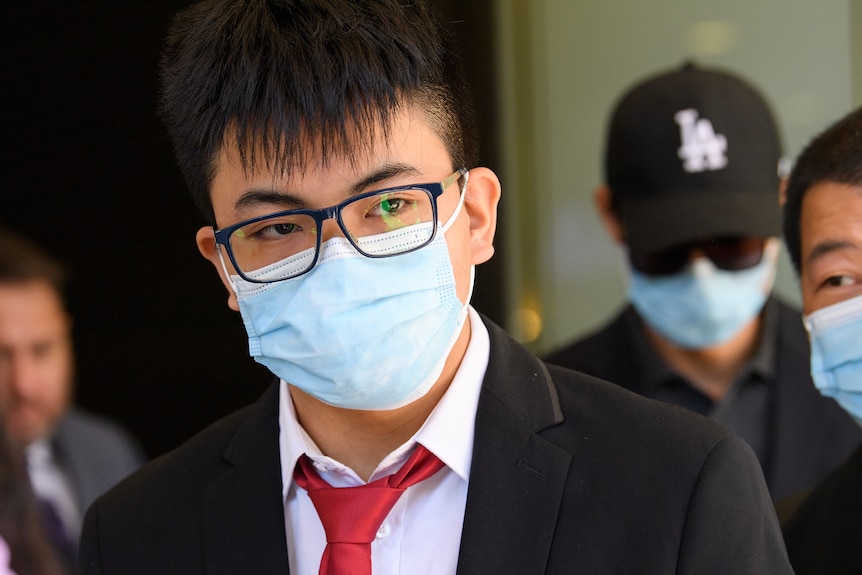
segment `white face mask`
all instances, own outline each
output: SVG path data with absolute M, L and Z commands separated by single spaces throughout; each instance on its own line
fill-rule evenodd
M 396 409 L 419 399 L 433 387 L 460 332 L 467 314 L 467 304 L 458 300 L 454 275 L 444 234 L 458 216 L 466 192 L 462 191 L 457 208 L 447 223 L 439 228 L 433 242 L 421 249 L 398 256 L 375 259 L 362 256 L 343 238 L 334 238 L 324 243 L 317 266 L 306 275 L 290 280 L 267 284 L 249 283 L 236 276 L 231 278 L 248 335 L 251 355 L 280 378 L 327 404 L 350 409 L 371 410 Z
M 818 310 L 805 317 L 805 325 L 810 335 L 811 347 L 811 372 L 815 385 L 823 396 L 831 397 L 862 425 L 862 296 L 858 296 Z

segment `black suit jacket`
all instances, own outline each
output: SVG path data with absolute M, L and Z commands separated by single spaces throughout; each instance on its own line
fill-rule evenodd
M 776 506 L 791 562 L 798 575 L 862 575 L 862 448 L 860 446 L 846 462 L 832 473 L 817 487 L 781 501 Z
M 814 485 L 845 460 L 862 440 L 862 430 L 835 401 L 820 394 L 811 380 L 809 364 L 810 352 L 809 342 L 799 312 L 772 296 L 768 304 L 776 307 L 778 318 L 778 339 L 775 343 L 776 365 L 775 380 L 766 439 L 771 447 L 769 460 L 761 462 L 770 492 L 776 501 Z M 606 326 L 594 333 L 548 355 L 546 361 L 590 374 L 640 394 L 644 393 L 642 367 L 634 362 L 634 335 L 629 330 L 628 315 L 638 313 L 629 305 Z
M 560 368 L 548 367 L 490 323 L 491 355 L 478 406 L 476 432 L 457 574 L 658 573 L 791 573 L 776 519 L 757 461 L 747 445 L 714 422 L 675 407 L 648 400 L 613 385 Z M 216 423 L 176 451 L 154 461 L 92 505 L 86 519 L 81 552 L 83 573 L 113 575 L 288 574 L 279 458 L 277 385 L 273 385 L 255 404 Z

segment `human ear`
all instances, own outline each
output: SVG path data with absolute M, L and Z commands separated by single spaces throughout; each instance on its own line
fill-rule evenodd
M 228 305 L 233 311 L 239 311 L 239 308 L 235 293 L 227 277 L 227 275 L 215 243 L 213 228 L 208 225 L 199 229 L 196 235 L 196 242 L 199 250 L 203 257 L 212 263 L 219 275 L 229 294 Z
M 495 173 L 488 168 L 480 167 L 470 169 L 467 187 L 465 192 L 464 205 L 469 218 L 470 232 L 470 241 L 473 265 L 477 265 L 488 261 L 494 253 L 493 241 L 496 229 L 497 215 L 497 208 L 501 193 L 501 185 Z
M 781 178 L 779 186 L 779 206 L 782 207 L 785 205 L 787 199 L 786 194 L 788 182 L 788 178 L 786 176 Z
M 624 237 L 621 223 L 613 207 L 612 198 L 612 191 L 606 184 L 602 184 L 595 189 L 593 196 L 594 202 L 606 231 L 613 241 L 620 244 L 624 243 Z

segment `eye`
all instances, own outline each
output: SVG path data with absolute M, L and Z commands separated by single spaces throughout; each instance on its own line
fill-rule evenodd
M 822 287 L 848 287 L 854 285 L 858 283 L 856 278 L 846 275 L 834 275 L 829 277 L 822 283 Z
M 366 215 L 374 217 L 391 217 L 411 209 L 415 209 L 417 202 L 413 199 L 407 197 L 399 196 L 392 194 L 387 194 L 380 197 L 378 202 L 373 205 L 367 210 Z
M 35 344 L 32 349 L 33 357 L 38 360 L 43 360 L 51 355 L 57 347 L 57 342 L 53 341 L 42 341 Z
M 247 226 L 239 229 L 234 232 L 235 239 L 249 239 L 261 241 L 271 241 L 283 239 L 287 236 L 294 235 L 304 231 L 303 225 L 295 221 L 285 221 L 275 220 L 271 221 L 261 222 L 260 224 Z
M 262 230 L 260 233 L 276 235 L 287 235 L 296 232 L 301 231 L 301 228 L 297 223 L 276 223 Z

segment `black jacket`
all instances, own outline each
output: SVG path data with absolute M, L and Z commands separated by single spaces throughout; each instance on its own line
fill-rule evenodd
M 771 455 L 769 460 L 761 462 L 770 492 L 776 501 L 814 485 L 845 460 L 862 440 L 862 430 L 834 400 L 822 396 L 814 386 L 809 370 L 810 348 L 800 313 L 774 297 L 766 304 L 776 306 L 778 319 L 778 339 L 775 343 L 775 379 L 767 435 Z M 577 370 L 617 384 L 636 393 L 643 394 L 642 366 L 634 362 L 634 338 L 640 336 L 631 332 L 628 316 L 638 312 L 629 305 L 602 329 L 547 356 L 547 362 Z
M 557 367 L 548 367 L 488 321 L 491 342 L 490 359 L 478 405 L 473 456 L 457 572 L 462 575 L 495 574 L 723 573 L 791 573 L 774 511 L 757 462 L 749 447 L 718 424 L 679 408 L 648 400 L 610 384 Z M 288 574 L 278 441 L 278 392 L 273 384 L 255 404 L 221 420 L 172 453 L 159 458 L 96 502 L 87 514 L 81 550 L 83 573 L 111 575 Z
M 862 448 L 860 446 L 846 462 L 834 471 L 817 487 L 779 502 L 776 507 L 792 565 L 797 575 L 859 575 L 862 571 Z

